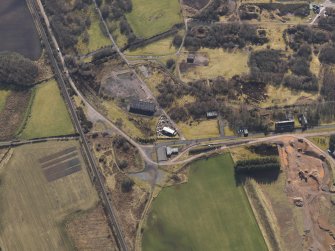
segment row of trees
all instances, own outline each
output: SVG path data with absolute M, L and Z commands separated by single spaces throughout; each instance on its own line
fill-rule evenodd
M 265 158 L 261 158 L 244 160 L 240 160 L 236 162 L 235 167 L 235 172 L 239 174 L 252 174 L 264 171 L 274 171 L 278 172 L 280 169 L 280 164 L 278 160 L 278 158 L 272 157 L 267 157 Z

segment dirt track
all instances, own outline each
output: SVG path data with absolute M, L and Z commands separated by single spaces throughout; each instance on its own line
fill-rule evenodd
M 331 224 L 335 217 L 331 214 L 334 209 L 331 200 L 331 193 L 329 192 L 331 184 L 329 165 L 325 158 L 324 153 L 305 139 L 299 140 L 293 137 L 283 137 L 282 141 L 283 145 L 279 150 L 280 157 L 283 170 L 286 174 L 286 194 L 292 204 L 303 209 L 303 226 L 304 233 L 301 239 L 302 250 L 332 250 L 331 246 L 335 245 L 335 227 Z

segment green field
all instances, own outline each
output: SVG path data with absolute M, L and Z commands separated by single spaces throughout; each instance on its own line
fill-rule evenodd
M 253 250 L 257 251 L 268 250 L 252 211 L 245 193 L 242 187 L 236 187 L 235 182 L 233 168 L 233 160 L 229 154 L 225 154 L 205 160 L 200 160 L 191 165 L 189 183 L 163 189 L 153 203 L 153 208 L 149 215 L 146 227 L 144 233 L 142 246 L 144 251 L 168 251 L 173 250 L 212 251 L 225 250 L 230 251 Z
M 135 35 L 142 38 L 147 38 L 166 31 L 174 25 L 178 23 L 182 23 L 181 11 L 180 6 L 178 0 L 133 0 L 133 9 L 131 13 L 127 14 L 127 19 L 131 26 L 134 31 Z
M 46 83 L 39 86 L 37 88 L 34 100 L 32 105 L 30 117 L 28 119 L 26 126 L 22 132 L 21 137 L 26 139 L 31 138 L 53 136 L 64 135 L 71 134 L 75 132 L 68 112 L 64 102 L 60 94 L 57 84 L 55 80 L 51 80 Z

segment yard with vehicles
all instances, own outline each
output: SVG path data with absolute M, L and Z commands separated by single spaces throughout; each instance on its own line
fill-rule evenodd
M 166 31 L 176 24 L 183 23 L 180 5 L 178 0 L 164 0 L 160 1 L 152 0 L 132 0 L 132 10 L 130 13 L 126 14 L 128 22 L 129 22 L 136 36 L 140 38 L 148 38 Z
M 66 135 L 75 133 L 70 116 L 63 99 L 61 95 L 56 81 L 54 79 L 46 82 L 37 86 L 35 92 L 34 99 L 32 103 L 31 111 L 27 120 L 24 128 L 21 135 L 22 138 L 27 139 L 41 137 L 55 136 Z
M 189 171 L 189 179 L 187 183 L 165 188 L 160 192 L 157 198 L 155 198 L 144 229 L 142 247 L 144 251 L 157 250 L 244 250 L 267 250 L 267 248 L 252 211 L 245 193 L 242 186 L 236 186 L 234 176 L 233 161 L 230 154 L 225 154 L 214 157 L 208 159 L 200 160 L 191 164 Z
M 79 142 L 73 141 L 67 141 L 65 142 L 50 142 L 26 145 L 11 149 L 12 155 L 8 158 L 8 162 L 4 164 L 0 170 L 1 183 L 0 186 L 0 203 L 1 207 L 0 224 L 0 246 L 5 250 L 73 250 L 73 245 L 71 240 L 65 231 L 65 222 L 68 216 L 87 210 L 96 206 L 99 200 L 97 193 L 90 179 L 83 159 L 81 155 Z M 68 165 L 73 164 L 74 157 L 78 161 L 80 169 L 75 169 L 72 173 L 67 171 L 63 165 Z M 66 158 L 72 160 L 59 163 Z M 53 181 L 47 179 L 53 177 Z
M 0 33 L 2 34 L 0 44 L 0 51 L 6 51 L 17 52 L 33 60 L 37 60 L 40 56 L 41 52 L 41 46 L 39 36 L 35 26 L 34 22 L 27 5 L 25 1 L 17 0 L 2 0 L 0 6 Z M 25 35 L 29 33 L 29 36 Z

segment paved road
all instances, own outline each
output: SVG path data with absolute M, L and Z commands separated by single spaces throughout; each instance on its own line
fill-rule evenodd
M 92 153 L 78 118 L 76 112 L 75 108 L 72 102 L 60 69 L 53 53 L 53 51 L 45 31 L 38 14 L 38 6 L 34 0 L 27 0 L 27 3 L 29 6 L 35 21 L 41 33 L 45 48 L 49 56 L 50 62 L 53 68 L 55 75 L 56 76 L 66 103 L 68 107 L 75 126 L 80 136 L 81 141 L 85 155 L 94 174 L 94 177 L 98 186 L 103 202 L 107 211 L 107 215 L 111 224 L 117 240 L 119 247 L 121 251 L 127 251 L 128 249 L 125 243 L 124 237 L 117 221 L 117 219 L 112 207 L 111 202 L 108 197 L 94 157 Z M 46 17 L 41 1 L 37 0 L 37 2 L 44 17 Z M 55 42 L 54 36 L 52 36 L 52 41 Z M 45 20 L 45 21 L 48 26 L 48 21 Z M 59 48 L 56 42 L 56 48 Z M 48 34 L 50 35 L 50 29 Z M 62 64 L 64 61 L 62 58 Z

